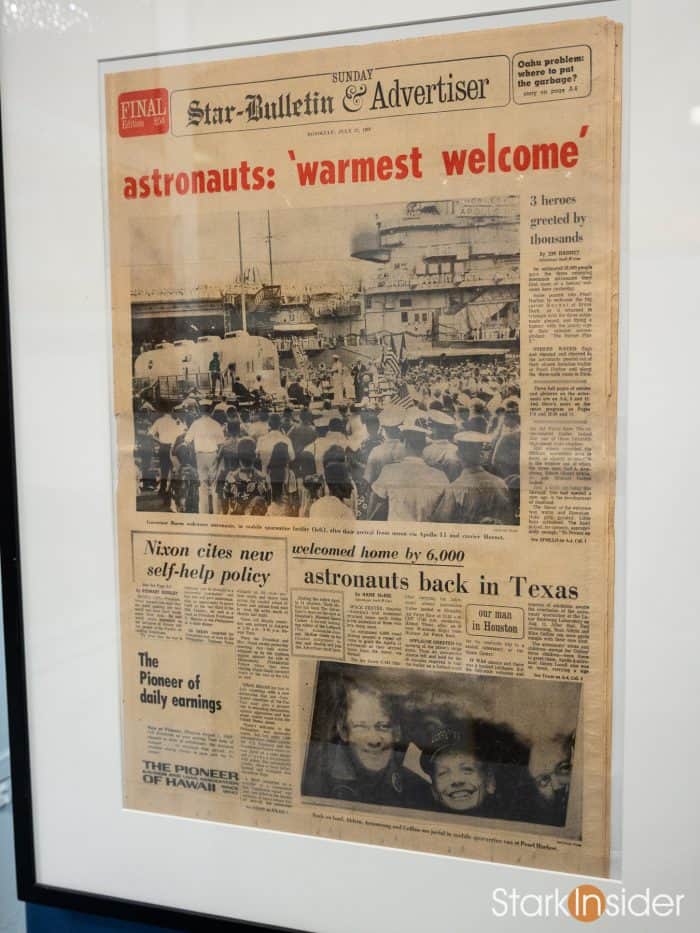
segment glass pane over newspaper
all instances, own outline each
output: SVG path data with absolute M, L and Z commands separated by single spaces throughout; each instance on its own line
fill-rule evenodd
M 619 26 L 594 19 L 245 58 L 228 49 L 191 63 L 109 74 L 105 88 L 118 479 L 125 805 L 136 809 L 595 875 L 608 872 L 618 194 Z

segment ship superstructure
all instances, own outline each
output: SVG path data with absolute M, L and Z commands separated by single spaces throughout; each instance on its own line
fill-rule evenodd
M 363 295 L 366 336 L 369 340 L 404 334 L 409 347 L 416 349 L 485 341 L 512 342 L 519 337 L 519 300 L 520 290 L 519 201 L 516 196 L 489 199 L 410 202 L 396 214 L 375 218 L 374 225 L 358 230 L 352 237 L 351 254 L 354 258 L 374 263 L 378 266 L 374 274 L 366 278 Z

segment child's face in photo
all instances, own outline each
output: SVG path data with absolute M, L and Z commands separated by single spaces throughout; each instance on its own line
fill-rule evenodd
M 474 809 L 482 805 L 488 795 L 493 793 L 495 789 L 493 779 L 480 761 L 473 755 L 465 751 L 454 750 L 441 753 L 435 761 L 433 771 L 433 793 L 440 804 L 450 810 L 462 812 Z

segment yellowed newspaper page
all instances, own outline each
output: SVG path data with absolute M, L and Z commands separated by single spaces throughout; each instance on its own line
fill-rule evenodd
M 594 875 L 608 872 L 619 159 L 619 25 L 603 18 L 244 58 L 234 48 L 211 53 L 212 61 L 110 73 L 105 88 L 113 319 L 125 806 L 146 811 Z

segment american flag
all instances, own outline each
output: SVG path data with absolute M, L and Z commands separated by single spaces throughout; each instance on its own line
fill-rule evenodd
M 396 378 L 400 375 L 401 369 L 400 363 L 394 348 L 384 345 L 381 360 L 381 366 L 385 372 Z
M 389 405 L 392 407 L 398 407 L 404 409 L 408 409 L 414 406 L 413 398 L 410 396 L 408 388 L 405 382 L 402 382 L 397 385 L 397 391 L 389 398 Z

